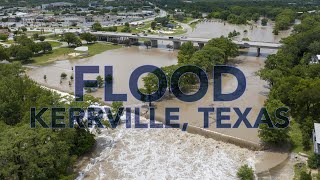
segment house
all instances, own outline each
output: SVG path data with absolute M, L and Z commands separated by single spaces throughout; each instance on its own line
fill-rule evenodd
M 320 55 L 316 55 L 312 57 L 309 63 L 310 64 L 319 64 L 320 62 Z
M 313 137 L 314 149 L 314 153 L 316 154 L 320 154 L 320 123 L 314 123 Z

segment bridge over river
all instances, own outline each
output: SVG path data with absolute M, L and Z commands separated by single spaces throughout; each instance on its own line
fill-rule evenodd
M 197 43 L 201 49 L 210 39 L 210 38 L 185 37 L 170 36 L 154 35 L 141 36 L 137 34 L 122 33 L 112 32 L 91 32 L 97 37 L 99 41 L 105 41 L 112 42 L 116 40 L 116 41 L 120 43 L 125 41 L 125 40 L 129 39 L 130 44 L 134 44 L 138 42 L 139 38 L 143 38 L 148 39 L 151 41 L 151 47 L 158 47 L 158 41 L 169 41 L 173 42 L 173 48 L 175 49 L 179 49 L 182 43 L 185 42 L 190 42 Z M 233 42 L 241 47 L 248 48 L 257 48 L 257 56 L 260 56 L 260 50 L 261 48 L 270 49 L 278 49 L 283 45 L 279 43 L 266 42 L 248 41 L 238 41 L 234 40 Z

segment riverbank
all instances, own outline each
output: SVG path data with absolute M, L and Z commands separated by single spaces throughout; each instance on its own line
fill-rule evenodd
M 51 63 L 55 61 L 67 59 L 76 59 L 85 58 L 91 57 L 106 51 L 116 49 L 121 47 L 123 46 L 118 45 L 114 45 L 109 43 L 99 42 L 92 44 L 84 44 L 84 46 L 88 46 L 88 55 L 84 56 L 72 56 L 69 54 L 75 53 L 74 48 L 67 47 L 63 47 L 54 49 L 53 50 L 52 52 L 45 54 L 41 54 L 40 56 L 32 58 L 32 64 L 39 65 L 43 65 L 49 63 Z

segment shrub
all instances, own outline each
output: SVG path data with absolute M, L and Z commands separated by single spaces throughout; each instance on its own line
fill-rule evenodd
M 65 79 L 67 76 L 67 74 L 65 73 L 61 73 L 60 77 L 63 79 Z
M 304 171 L 303 170 L 300 174 L 300 180 L 312 180 L 312 177 L 310 172 L 309 174 Z
M 246 164 L 246 165 L 241 166 L 238 170 L 237 175 L 240 179 L 245 180 L 253 180 L 254 178 L 254 174 L 253 169 Z
M 314 154 L 310 156 L 309 157 L 307 163 L 308 161 L 308 167 L 312 169 L 317 169 L 320 165 L 320 156 L 315 154 Z

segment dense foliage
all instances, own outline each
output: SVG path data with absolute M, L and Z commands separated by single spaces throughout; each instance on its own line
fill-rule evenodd
M 260 71 L 261 78 L 269 82 L 271 89 L 266 106 L 271 106 L 276 107 L 271 103 L 283 104 L 291 109 L 290 114 L 295 121 L 299 124 L 303 134 L 303 138 L 305 149 L 310 148 L 310 141 L 314 122 L 320 122 L 320 115 L 319 111 L 320 107 L 320 64 L 311 64 L 309 63 L 312 57 L 320 53 L 320 45 L 319 41 L 320 37 L 320 15 L 304 15 L 301 24 L 295 26 L 293 34 L 287 38 L 283 40 L 283 46 L 276 55 L 271 55 L 266 59 L 265 68 Z M 280 135 L 285 132 L 275 129 L 269 132 L 273 135 L 267 138 L 264 134 L 266 133 L 265 129 L 261 129 L 258 134 L 264 142 L 280 142 L 288 139 L 284 135 Z
M 52 51 L 52 47 L 50 43 L 48 42 L 39 42 L 37 43 L 32 40 L 25 35 L 19 35 L 21 36 L 16 36 L 14 37 L 15 43 L 8 48 L 0 47 L 0 60 L 5 60 L 12 61 L 17 60 L 23 62 L 25 62 L 31 59 L 32 57 Z
M 161 68 L 168 78 L 169 77 L 171 77 L 175 70 L 182 66 L 187 65 L 192 65 L 197 66 L 209 73 L 212 72 L 214 65 L 221 65 L 226 63 L 230 57 L 234 57 L 238 55 L 238 46 L 229 39 L 224 37 L 216 38 L 211 40 L 201 49 L 197 48 L 191 42 L 187 42 L 181 45 L 178 55 L 178 64 L 164 67 Z M 158 72 L 156 71 L 143 78 L 144 84 L 144 88 L 139 90 L 144 94 L 151 94 L 157 90 L 159 86 L 160 88 L 166 85 L 159 84 L 157 76 L 155 76 Z M 191 74 L 186 74 L 181 77 L 179 84 L 180 89 L 184 92 L 188 92 L 197 83 L 197 77 Z M 168 81 L 168 87 L 171 83 L 169 78 Z M 148 99 L 146 96 L 146 102 Z M 151 105 L 151 103 L 148 104 Z
M 45 107 L 81 107 L 83 108 L 88 107 L 88 103 L 71 102 L 70 104 L 66 104 L 59 95 L 48 90 L 42 88 L 34 82 L 23 75 L 23 67 L 19 64 L 16 63 L 12 64 L 0 64 L 0 179 L 55 179 L 72 174 L 72 165 L 77 157 L 89 151 L 95 143 L 94 135 L 90 134 L 87 130 L 78 128 L 68 129 L 45 129 L 38 126 L 34 129 L 30 128 L 30 108 L 35 107 L 38 109 Z M 43 119 L 49 123 L 50 112 L 43 114 Z

